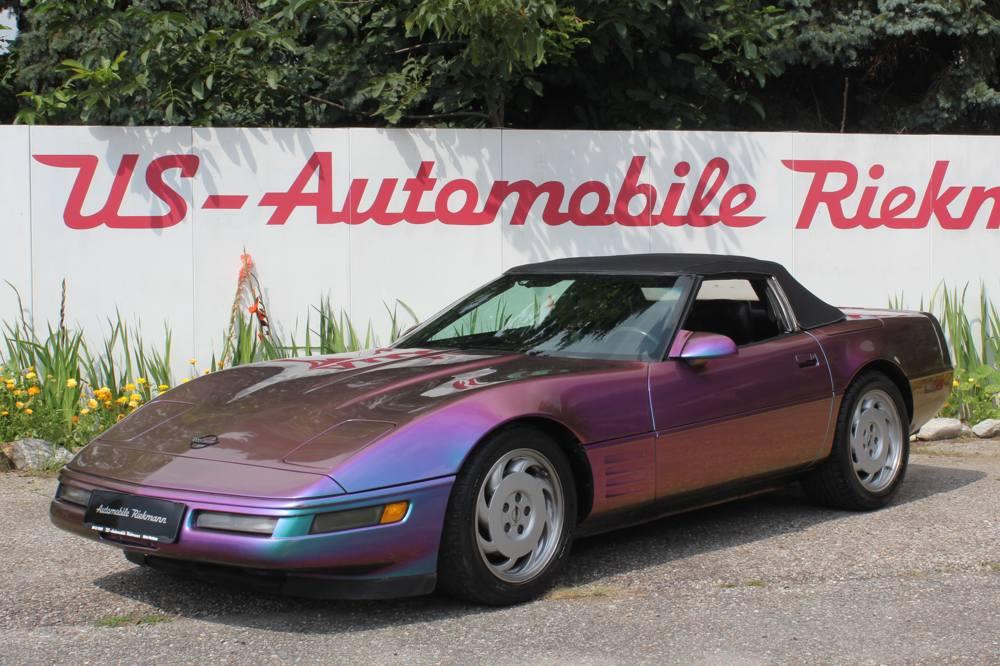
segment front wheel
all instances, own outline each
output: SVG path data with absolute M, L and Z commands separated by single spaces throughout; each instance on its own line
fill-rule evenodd
M 881 373 L 871 372 L 856 379 L 845 394 L 837 420 L 835 437 L 830 457 L 801 481 L 808 495 L 817 502 L 831 507 L 855 510 L 871 510 L 883 506 L 896 491 L 903 480 L 908 462 L 909 442 L 905 403 L 898 387 Z
M 438 579 L 441 590 L 472 602 L 494 605 L 508 605 L 533 599 L 550 587 L 568 555 L 576 518 L 576 494 L 571 469 L 560 446 L 538 430 L 516 425 L 492 437 L 473 453 L 456 479 L 446 517 L 439 560 Z

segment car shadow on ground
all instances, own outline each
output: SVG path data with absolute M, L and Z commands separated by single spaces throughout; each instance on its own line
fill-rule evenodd
M 379 601 L 308 600 L 276 596 L 223 584 L 172 576 L 140 566 L 94 580 L 94 584 L 103 590 L 154 606 L 161 613 L 244 627 L 276 631 L 323 634 L 374 629 L 493 612 L 497 610 L 465 604 L 436 595 L 415 598 Z M 556 585 L 560 587 L 596 584 L 605 578 L 668 563 L 708 552 L 726 549 L 790 533 L 857 514 L 821 508 L 809 504 L 797 484 L 765 494 L 670 517 L 577 541 L 566 569 Z M 905 481 L 892 505 L 897 506 L 958 489 L 986 477 L 984 472 L 911 463 Z

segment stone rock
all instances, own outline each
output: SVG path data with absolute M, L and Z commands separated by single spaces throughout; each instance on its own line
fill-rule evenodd
M 933 418 L 923 425 L 917 434 L 918 439 L 925 441 L 930 441 L 957 438 L 962 434 L 962 424 L 960 420 L 952 418 Z
M 968 424 L 963 423 L 961 429 L 961 437 L 965 438 L 966 437 L 973 437 L 974 435 L 972 428 Z
M 64 464 L 73 456 L 65 448 L 56 446 L 44 440 L 30 438 L 13 441 L 3 445 L 3 455 L 9 460 L 12 467 L 17 470 L 41 470 L 55 463 Z
M 56 446 L 50 463 L 61 465 L 60 466 L 67 464 L 74 456 L 74 454 L 64 447 L 60 446 Z
M 973 426 L 972 431 L 977 437 L 984 438 L 993 438 L 1000 437 L 1000 419 L 987 419 Z

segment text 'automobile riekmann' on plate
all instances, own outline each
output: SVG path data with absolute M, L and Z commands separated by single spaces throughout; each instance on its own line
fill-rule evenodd
M 97 507 L 96 512 L 105 515 L 114 515 L 120 517 L 129 518 L 161 524 L 166 524 L 167 518 L 163 516 L 148 513 L 144 510 L 134 508 L 130 509 L 126 507 L 113 508 L 103 504 Z
M 540 210 L 541 223 L 553 226 L 568 224 L 583 227 L 626 226 L 709 227 L 717 225 L 733 228 L 753 227 L 766 219 L 753 211 L 758 191 L 752 183 L 732 182 L 730 161 L 715 156 L 699 166 L 683 160 L 672 163 L 669 182 L 655 184 L 642 176 L 648 157 L 633 156 L 617 184 L 592 179 L 570 184 L 557 180 L 494 180 L 485 190 L 468 178 L 439 179 L 434 175 L 435 161 L 421 161 L 413 176 L 406 178 L 353 178 L 342 201 L 334 201 L 334 153 L 314 152 L 285 191 L 269 191 L 257 197 L 242 193 L 209 194 L 200 205 L 204 210 L 239 210 L 255 198 L 257 207 L 272 208 L 266 224 L 283 226 L 298 209 L 313 211 L 316 224 L 440 224 L 478 227 L 496 222 L 503 206 L 510 225 L 526 225 L 530 211 Z M 868 228 L 913 229 L 925 228 L 934 220 L 942 229 L 969 229 L 982 211 L 989 210 L 986 229 L 1000 229 L 1000 186 L 946 185 L 948 160 L 935 161 L 926 184 L 889 186 L 879 185 L 887 170 L 879 163 L 866 168 L 845 160 L 781 160 L 782 167 L 810 178 L 795 224 L 797 229 L 809 229 L 821 211 L 836 229 Z M 165 228 L 180 224 L 188 215 L 188 202 L 163 178 L 166 171 L 179 170 L 179 178 L 196 178 L 201 162 L 196 153 L 150 156 L 144 175 L 149 192 L 167 206 L 168 212 L 160 215 L 125 215 L 120 212 L 141 155 L 123 154 L 104 204 L 95 213 L 82 212 L 100 162 L 97 155 L 35 154 L 34 159 L 45 166 L 78 170 L 64 208 L 64 223 L 72 229 L 85 230 L 103 226 L 119 229 Z

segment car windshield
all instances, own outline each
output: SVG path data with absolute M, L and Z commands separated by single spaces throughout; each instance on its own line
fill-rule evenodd
M 679 304 L 690 279 L 670 276 L 583 275 L 518 275 L 503 277 L 477 291 L 399 342 L 407 347 L 451 348 L 631 360 L 651 360 L 661 358 L 679 315 Z

